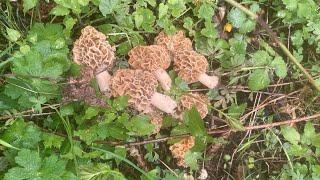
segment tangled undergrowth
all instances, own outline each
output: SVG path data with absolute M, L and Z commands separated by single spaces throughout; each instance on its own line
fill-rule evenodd
M 239 179 L 320 179 L 319 105 L 320 73 L 320 22 L 319 1 L 311 0 L 244 0 L 237 2 L 233 0 L 170 0 L 166 1 L 144 0 L 7 0 L 0 3 L 0 179 L 84 179 Z

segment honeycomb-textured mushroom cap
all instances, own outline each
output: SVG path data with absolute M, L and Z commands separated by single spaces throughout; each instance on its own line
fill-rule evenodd
M 195 140 L 194 137 L 190 136 L 190 137 L 185 138 L 174 144 L 169 147 L 170 150 L 174 158 L 177 159 L 177 165 L 183 167 L 187 167 L 185 161 L 184 162 L 184 157 L 187 151 L 192 148 L 195 144 Z
M 175 54 L 180 52 L 181 51 L 190 51 L 194 48 L 192 48 L 192 43 L 190 39 L 185 37 L 184 32 L 180 30 L 176 34 L 172 35 L 168 35 L 163 32 L 163 31 L 159 33 L 157 37 L 155 39 L 155 44 L 160 45 L 165 45 L 171 53 Z
M 126 95 L 129 96 L 129 105 L 137 110 L 141 112 L 145 111 L 148 112 L 152 108 L 151 103 L 151 99 L 158 85 L 158 83 L 156 79 L 150 72 L 141 70 L 121 69 L 114 74 L 111 80 L 111 92 L 114 97 Z
M 151 124 L 155 125 L 155 128 L 152 134 L 157 134 L 160 130 L 162 126 L 163 120 L 163 118 L 160 112 L 156 111 L 152 111 L 152 112 L 147 115 L 149 115 Z
M 201 74 L 205 73 L 207 68 L 208 68 L 208 63 L 206 58 L 202 55 L 201 55 L 194 51 L 183 51 L 175 55 L 174 60 L 174 70 L 178 72 L 178 76 L 180 77 L 189 84 L 192 83 L 199 81 L 199 78 Z
M 81 64 L 89 67 L 95 70 L 96 74 L 97 73 L 106 69 L 110 70 L 112 67 L 114 63 L 115 55 L 114 56 L 115 49 L 107 42 L 106 37 L 104 34 L 96 30 L 94 27 L 90 26 L 86 26 L 85 28 L 81 30 L 81 36 L 75 41 L 74 46 L 72 51 L 73 53 L 73 57 L 74 61 L 78 64 Z
M 165 46 L 159 45 L 152 45 L 148 46 L 139 46 L 132 48 L 128 54 L 129 56 L 128 64 L 135 69 L 141 69 L 149 71 L 155 71 L 159 69 L 166 69 L 170 66 L 170 62 L 171 62 L 169 53 Z
M 209 101 L 207 96 L 203 94 L 197 93 L 189 93 L 182 95 L 180 98 L 180 102 L 178 108 L 181 111 L 188 110 L 195 106 L 198 111 L 199 112 L 202 119 L 205 118 L 208 113 L 208 103 Z

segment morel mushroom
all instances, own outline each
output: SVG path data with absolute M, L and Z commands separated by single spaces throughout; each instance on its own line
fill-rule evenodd
M 169 147 L 170 150 L 174 158 L 177 159 L 177 165 L 183 167 L 187 167 L 185 161 L 184 162 L 184 157 L 187 151 L 192 148 L 195 144 L 195 140 L 194 137 L 190 136 L 190 137 L 185 138 L 174 144 Z
M 156 88 L 158 85 L 157 79 L 155 78 L 153 74 L 147 71 L 126 69 L 122 69 L 117 71 L 114 75 L 111 80 L 111 92 L 114 97 L 126 95 L 129 96 L 129 105 L 141 112 L 147 113 L 152 112 L 152 105 L 163 111 L 167 113 L 172 113 L 177 106 L 176 102 L 168 96 L 156 92 Z
M 167 49 L 163 46 L 159 45 L 151 45 L 149 46 L 138 46 L 130 50 L 129 55 L 129 60 L 128 62 L 132 68 L 136 69 L 140 69 L 152 72 L 157 79 L 160 83 L 160 84 L 165 91 L 169 91 L 171 87 L 171 83 L 172 83 L 171 79 L 167 72 L 164 70 L 169 67 L 171 62 L 169 53 Z
M 178 72 L 178 76 L 180 77 L 189 84 L 192 83 L 200 81 L 203 84 L 207 87 L 211 89 L 215 88 L 218 84 L 220 79 L 216 76 L 210 76 L 206 74 L 206 70 L 208 67 L 208 63 L 206 58 L 202 55 L 201 55 L 194 51 L 180 51 L 182 52 L 176 54 L 174 57 L 174 70 Z
M 162 114 L 161 116 L 160 112 L 156 111 L 154 111 L 148 114 L 150 118 L 150 123 L 154 125 L 155 127 L 155 128 L 152 133 L 153 134 L 157 134 L 160 130 L 162 126 L 163 121 Z
M 181 112 L 185 110 L 190 110 L 194 105 L 198 111 L 199 112 L 202 119 L 205 118 L 208 113 L 208 98 L 206 95 L 198 93 L 189 93 L 182 95 L 180 98 L 180 102 L 178 108 Z
M 77 64 L 81 64 L 92 68 L 95 72 L 96 77 L 99 87 L 102 92 L 106 92 L 110 90 L 109 86 L 109 82 L 111 77 L 107 70 L 111 69 L 114 63 L 115 56 L 114 53 L 115 49 L 110 45 L 106 39 L 106 36 L 102 33 L 98 31 L 92 26 L 87 26 L 81 30 L 81 36 L 75 41 L 73 49 L 73 59 Z
M 168 49 L 172 55 L 176 54 L 182 51 L 189 51 L 193 50 L 192 45 L 192 43 L 190 39 L 185 37 L 184 32 L 182 31 L 178 31 L 176 34 L 172 35 L 167 35 L 163 32 L 160 32 L 156 38 L 155 39 L 155 44 L 160 45 L 165 45 Z

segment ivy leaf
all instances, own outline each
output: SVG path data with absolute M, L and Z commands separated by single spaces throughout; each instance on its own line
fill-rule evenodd
M 230 21 L 232 25 L 236 28 L 240 28 L 245 22 L 246 20 L 246 16 L 240 9 L 236 8 L 232 9 L 229 13 L 227 19 L 228 17 L 228 21 Z
M 214 13 L 214 10 L 210 4 L 206 3 L 202 3 L 202 4 L 199 9 L 198 12 L 198 17 L 201 18 L 205 19 L 207 21 L 211 22 L 212 17 Z
M 7 33 L 8 35 L 8 39 L 13 42 L 15 42 L 21 37 L 21 33 L 20 35 L 19 31 L 9 28 L 6 28 Z
M 267 71 L 263 69 L 255 69 L 250 75 L 248 81 L 248 85 L 251 91 L 257 91 L 266 88 L 270 83 L 270 81 L 269 76 Z
M 286 64 L 283 59 L 282 57 L 278 56 L 277 57 L 276 56 L 272 62 L 271 61 L 271 65 L 274 69 L 275 67 L 275 72 L 278 77 L 281 78 L 285 78 L 287 75 L 287 69 Z
M 23 3 L 23 12 L 25 13 L 29 10 L 35 7 L 39 0 L 24 0 Z
M 281 132 L 285 139 L 291 143 L 295 145 L 297 145 L 300 140 L 300 135 L 294 127 L 290 126 L 281 126 Z
M 114 12 L 115 7 L 119 4 L 119 0 L 101 0 L 99 5 L 99 9 L 103 16 L 105 16 Z

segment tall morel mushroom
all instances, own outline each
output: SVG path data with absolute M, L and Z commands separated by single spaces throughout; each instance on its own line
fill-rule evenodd
M 198 111 L 199 112 L 202 119 L 205 118 L 208 113 L 208 105 L 209 101 L 207 96 L 203 94 L 197 93 L 186 93 L 188 94 L 183 94 L 180 98 L 178 108 L 181 113 L 182 111 L 191 109 L 194 105 Z
M 109 82 L 111 77 L 107 70 L 111 69 L 114 63 L 115 55 L 114 56 L 115 49 L 110 45 L 106 39 L 106 36 L 102 33 L 98 31 L 92 26 L 87 26 L 81 30 L 81 36 L 75 41 L 74 46 L 72 51 L 74 60 L 77 64 L 81 64 L 89 67 L 94 70 L 99 87 L 102 92 L 106 92 L 110 90 L 109 86 Z
M 169 91 L 171 87 L 171 83 L 172 83 L 171 79 L 167 72 L 165 70 L 169 67 L 171 62 L 169 53 L 167 49 L 163 46 L 159 45 L 151 45 L 149 46 L 138 46 L 130 50 L 129 54 L 129 58 L 128 62 L 132 68 L 136 69 L 140 69 L 152 72 L 157 79 L 160 83 L 160 84 L 165 91 Z
M 174 70 L 178 72 L 178 76 L 180 77 L 189 84 L 192 83 L 200 81 L 203 84 L 207 87 L 211 89 L 215 88 L 218 84 L 220 79 L 216 76 L 210 76 L 206 74 L 206 71 L 208 67 L 208 63 L 206 58 L 202 55 L 194 51 L 182 51 L 179 53 L 175 54 L 174 59 Z
M 155 44 L 160 45 L 165 45 L 172 55 L 176 54 L 182 51 L 191 51 L 193 50 L 191 41 L 189 38 L 185 37 L 184 32 L 180 30 L 176 34 L 172 35 L 168 35 L 161 31 L 155 39 Z
M 158 85 L 157 79 L 155 78 L 153 74 L 147 71 L 140 70 L 124 69 L 119 69 L 114 75 L 111 80 L 111 92 L 114 97 L 126 95 L 129 96 L 129 105 L 141 112 L 147 113 L 152 112 L 152 105 L 161 110 L 167 113 L 173 113 L 178 104 L 168 96 L 156 92 L 156 88 Z

